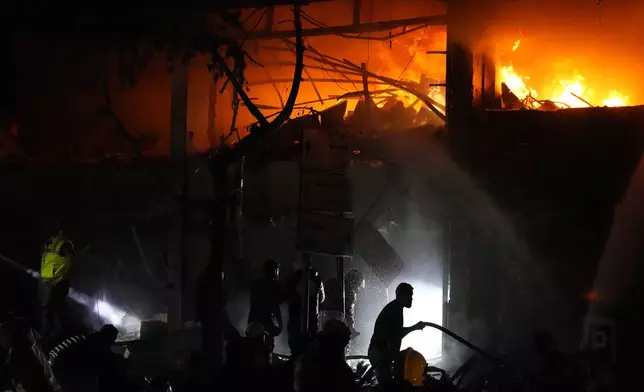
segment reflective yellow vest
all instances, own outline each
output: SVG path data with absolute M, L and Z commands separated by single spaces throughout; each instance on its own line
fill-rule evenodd
M 60 252 L 64 244 L 69 242 L 61 233 L 55 237 L 51 238 L 45 245 L 41 260 L 41 278 L 46 279 L 56 279 L 64 276 L 68 269 L 71 262 L 71 253 L 63 257 Z

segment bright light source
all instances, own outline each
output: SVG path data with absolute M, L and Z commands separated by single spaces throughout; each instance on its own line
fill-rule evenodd
M 103 300 L 93 298 L 83 293 L 78 292 L 70 288 L 69 297 L 90 309 L 105 322 L 113 325 L 119 329 L 120 335 L 133 336 L 138 336 L 142 321 L 133 315 L 127 314 L 127 312 Z
M 414 287 L 414 294 L 412 308 L 404 310 L 404 326 L 411 326 L 420 321 L 432 322 L 442 326 L 443 318 L 443 296 L 442 287 L 418 281 L 407 280 Z M 401 349 L 405 349 L 410 347 L 419 352 L 430 362 L 442 356 L 442 333 L 436 329 L 427 327 L 422 331 L 415 331 L 410 333 L 403 339 Z
M 104 321 L 113 325 L 119 329 L 120 335 L 127 336 L 134 336 L 138 338 L 140 332 L 141 320 L 133 315 L 128 315 L 127 312 L 105 301 L 94 298 L 70 288 L 69 293 L 69 297 L 80 304 L 90 309 Z M 26 268 L 12 259 L 0 254 L 0 259 L 5 261 L 36 279 L 40 279 L 40 272 Z
M 107 302 L 102 300 L 93 298 L 83 293 L 78 292 L 73 289 L 70 289 L 69 296 L 70 298 L 92 310 L 96 314 L 103 320 L 115 326 L 120 326 L 127 313 L 124 311 L 115 307 Z
M 115 326 L 122 326 L 123 320 L 126 316 L 126 312 L 116 308 L 110 304 L 102 300 L 97 300 L 94 308 L 94 312 L 102 318 L 108 321 Z

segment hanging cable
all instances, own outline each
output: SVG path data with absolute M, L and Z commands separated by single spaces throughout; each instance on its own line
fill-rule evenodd
M 334 79 L 329 73 L 326 67 L 321 63 L 319 63 L 320 67 L 324 69 L 323 70 L 330 80 L 334 80 Z M 343 87 L 336 81 L 337 82 L 334 82 L 338 87 L 348 93 L 350 91 Z M 304 38 L 304 39 L 306 43 L 307 47 L 312 48 L 312 46 L 306 38 Z M 356 87 L 354 84 L 354 88 Z M 356 90 L 357 92 L 357 87 Z
M 421 25 L 410 29 L 404 30 L 398 33 L 392 34 L 391 29 L 388 35 L 376 37 L 370 36 L 352 35 L 348 34 L 338 33 L 330 34 L 337 36 L 348 39 L 350 39 L 380 41 L 392 40 L 394 38 L 409 34 L 421 29 L 428 27 L 425 25 Z M 307 20 L 310 23 L 319 28 L 325 28 L 330 26 L 322 22 L 307 14 L 303 14 L 303 19 Z
M 396 81 L 400 81 L 400 80 L 413 60 L 418 51 L 423 40 L 427 29 L 427 27 L 426 26 L 416 48 L 413 54 L 410 58 L 408 62 L 401 72 Z
M 371 24 L 373 20 L 373 15 L 375 3 L 375 0 L 372 0 L 371 2 L 370 15 L 369 23 Z M 366 64 L 367 68 L 368 68 L 370 59 L 370 46 L 371 40 L 369 40 L 368 43 L 367 61 Z
M 243 47 L 244 44 L 251 34 L 254 32 L 265 17 L 267 15 L 269 8 L 265 8 L 263 12 L 260 16 L 256 23 L 253 27 L 244 38 L 241 43 L 239 47 Z
M 390 2 L 388 3 L 389 7 L 389 21 L 393 20 L 392 19 L 392 2 Z M 391 41 L 392 35 L 392 29 L 390 29 L 389 32 L 389 48 L 391 51 L 392 47 L 392 39 Z

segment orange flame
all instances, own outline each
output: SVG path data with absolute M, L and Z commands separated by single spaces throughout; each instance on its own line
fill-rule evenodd
M 626 106 L 629 102 L 629 97 L 617 91 L 611 91 L 603 96 L 597 94 L 594 90 L 590 88 L 585 78 L 574 69 L 571 75 L 558 75 L 552 79 L 550 83 L 545 83 L 538 91 L 534 86 L 530 85 L 530 77 L 520 73 L 515 70 L 514 66 L 511 62 L 498 68 L 498 77 L 501 83 L 505 83 L 510 90 L 520 99 L 523 100 L 530 97 L 541 100 L 548 100 L 554 102 L 559 108 L 565 108 L 588 107 L 588 104 L 612 107 Z M 516 51 L 521 43 L 521 39 L 514 42 L 512 52 Z
M 531 96 L 535 98 L 538 96 L 537 92 L 535 90 L 528 88 L 525 81 L 529 80 L 529 77 L 521 76 L 515 71 L 513 65 L 510 64 L 509 66 L 502 66 L 500 69 L 500 75 L 502 82 L 506 84 L 511 91 L 520 99 L 524 99 L 528 96 Z
M 514 52 L 518 49 L 521 43 L 521 42 L 520 38 L 518 41 L 517 39 L 514 43 L 512 50 Z
M 622 106 L 626 106 L 629 100 L 629 96 L 624 96 L 619 93 L 618 92 L 613 90 L 608 98 L 603 101 L 603 105 L 606 106 L 613 107 Z

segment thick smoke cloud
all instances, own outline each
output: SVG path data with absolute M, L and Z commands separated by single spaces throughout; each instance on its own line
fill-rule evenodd
M 514 351 L 529 349 L 534 329 L 554 327 L 561 318 L 557 311 L 552 310 L 547 319 L 541 320 L 535 310 L 541 305 L 558 303 L 559 295 L 548 283 L 547 277 L 516 233 L 510 221 L 485 192 L 476 185 L 467 173 L 460 169 L 439 144 L 426 135 L 398 137 L 390 135 L 382 139 L 390 159 L 400 168 L 395 183 L 387 182 L 379 185 L 409 190 L 392 200 L 389 210 L 378 219 L 376 226 L 389 242 L 398 252 L 405 264 L 403 271 L 387 289 L 389 298 L 373 295 L 384 288 L 373 288 L 364 295 L 369 301 L 362 302 L 358 312 L 362 332 L 370 336 L 377 313 L 385 302 L 392 299 L 395 285 L 402 281 L 408 281 L 417 287 L 414 307 L 405 314 L 407 326 L 418 320 L 442 322 L 443 298 L 448 299 L 458 290 L 461 298 L 468 297 L 475 301 L 482 293 L 469 291 L 469 287 L 457 286 L 443 287 L 445 274 L 448 269 L 465 268 L 483 282 L 477 288 L 488 287 L 485 295 L 490 297 L 488 302 L 479 303 L 478 313 L 462 314 L 451 309 L 449 327 L 483 347 L 490 346 L 494 351 L 509 355 Z M 465 258 L 451 260 L 450 266 L 442 238 L 449 231 L 446 222 L 461 222 L 482 242 L 472 242 Z M 430 358 L 441 351 L 442 336 L 433 330 L 410 335 L 403 345 L 409 344 Z M 460 364 L 468 356 L 468 350 L 447 340 L 443 359 L 445 364 Z M 365 350 L 369 338 L 358 341 L 360 350 Z M 560 313 L 565 314 L 566 304 L 559 302 Z
M 615 309 L 629 300 L 628 296 L 637 284 L 637 278 L 641 273 L 641 269 L 638 265 L 643 250 L 641 238 L 644 231 L 644 206 L 642 202 L 644 195 L 644 160 L 641 160 L 632 177 L 631 183 L 622 200 L 616 207 L 611 232 L 599 264 L 594 284 L 594 290 L 596 294 L 596 301 L 592 301 L 589 314 L 593 316 L 600 316 Z

